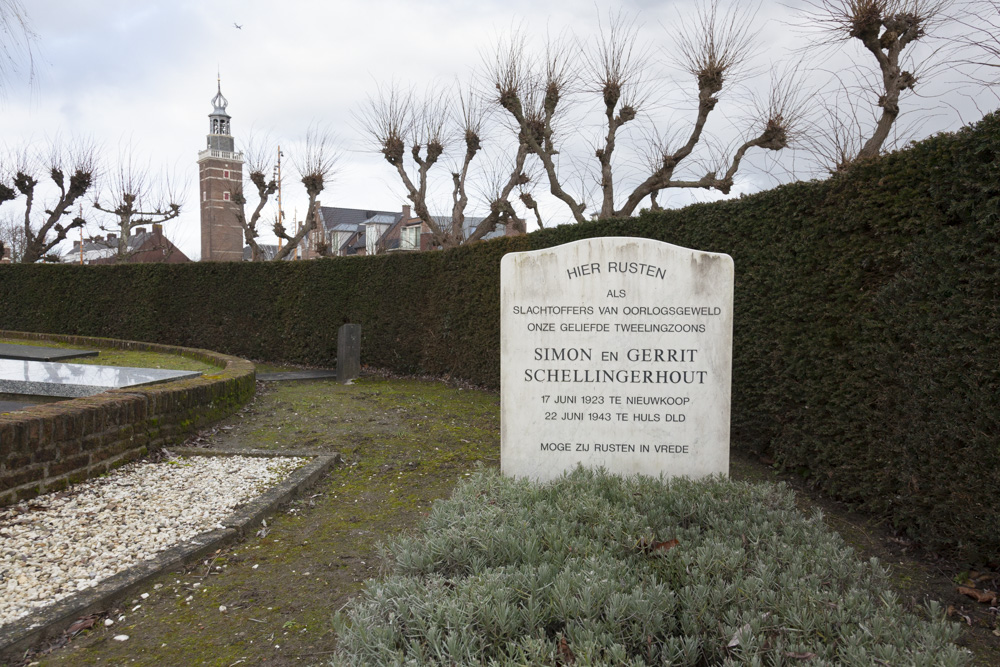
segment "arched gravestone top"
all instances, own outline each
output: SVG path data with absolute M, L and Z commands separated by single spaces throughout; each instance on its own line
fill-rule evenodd
M 613 473 L 698 477 L 728 473 L 729 455 L 734 266 L 729 255 L 693 250 L 649 239 L 608 237 L 583 240 L 543 250 L 505 255 L 501 263 L 501 465 L 503 474 L 545 481 L 577 466 L 602 467 Z

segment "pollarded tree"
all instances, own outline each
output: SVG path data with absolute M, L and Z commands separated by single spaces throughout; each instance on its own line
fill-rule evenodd
M 66 217 L 72 215 L 74 205 L 93 187 L 97 175 L 94 147 L 84 142 L 76 142 L 67 149 L 54 142 L 46 155 L 36 154 L 26 148 L 12 154 L 6 169 L 0 164 L 0 205 L 24 197 L 24 211 L 21 224 L 24 234 L 24 251 L 20 261 L 32 264 L 41 260 L 66 238 L 69 231 L 84 225 L 86 221 L 80 216 L 64 221 Z M 44 203 L 41 215 L 36 210 L 37 198 L 47 196 L 40 186 L 45 174 L 57 191 L 57 195 Z
M 759 105 L 763 115 L 750 122 L 738 147 L 714 169 L 695 179 L 677 173 L 703 139 L 705 126 L 722 92 L 752 53 L 754 35 L 749 16 L 742 12 L 720 12 L 713 1 L 700 9 L 694 22 L 684 26 L 677 40 L 682 64 L 697 85 L 695 118 L 685 133 L 687 139 L 675 146 L 661 138 L 672 134 L 654 127 L 645 134 L 655 138 L 649 169 L 618 204 L 616 156 L 623 133 L 641 121 L 656 91 L 648 71 L 651 64 L 649 49 L 638 44 L 637 24 L 620 16 L 612 16 L 594 40 L 549 40 L 543 56 L 535 60 L 529 55 L 523 35 L 516 34 L 501 42 L 485 61 L 489 83 L 495 90 L 494 102 L 511 119 L 519 144 L 540 161 L 553 196 L 565 203 L 577 223 L 586 220 L 586 193 L 570 193 L 558 159 L 567 140 L 567 115 L 574 110 L 574 98 L 589 95 L 602 110 L 603 135 L 594 145 L 599 186 L 595 213 L 602 217 L 631 216 L 646 198 L 653 202 L 661 190 L 673 188 L 714 189 L 728 194 L 746 153 L 753 148 L 777 151 L 787 147 L 798 116 L 796 87 L 787 81 L 777 81 L 768 103 Z
M 836 103 L 826 105 L 830 124 L 829 137 L 834 145 L 830 157 L 836 168 L 841 168 L 856 160 L 875 157 L 883 151 L 901 111 L 900 102 L 902 96 L 915 88 L 919 81 L 918 64 L 909 56 L 918 42 L 926 42 L 946 18 L 946 12 L 955 4 L 950 0 L 812 0 L 803 14 L 806 23 L 824 33 L 828 44 L 844 43 L 856 40 L 871 56 L 878 68 L 870 76 L 860 75 L 862 83 L 856 86 L 846 86 Z M 875 95 L 868 101 L 876 111 L 873 125 L 869 131 L 858 108 L 867 95 Z
M 450 93 L 431 89 L 422 101 L 394 85 L 379 89 L 359 115 L 361 124 L 387 162 L 395 169 L 413 205 L 414 214 L 431 230 L 433 245 L 451 247 L 481 239 L 499 226 L 510 225 L 522 230 L 524 226 L 512 202 L 515 189 L 522 193 L 522 202 L 531 195 L 524 190 L 531 180 L 525 171 L 526 147 L 519 146 L 509 164 L 498 158 L 488 165 L 493 169 L 484 189 L 490 211 L 467 236 L 466 231 L 466 211 L 470 202 L 469 189 L 474 160 L 482 162 L 486 108 L 475 95 L 459 87 Z M 449 166 L 451 205 L 450 216 L 435 216 L 430 213 L 431 176 L 441 171 L 434 169 L 457 147 L 456 155 Z
M 108 246 L 114 252 L 115 262 L 127 263 L 137 250 L 128 246 L 137 227 L 163 223 L 179 216 L 181 207 L 178 199 L 171 190 L 169 179 L 165 176 L 155 182 L 151 179 L 148 166 L 138 163 L 130 146 L 122 151 L 113 177 L 106 180 L 102 193 L 93 201 L 93 207 L 109 218 L 107 222 L 98 223 L 102 230 L 116 232 L 116 241 Z
M 251 249 L 251 261 L 263 261 L 268 257 L 258 242 L 259 233 L 258 226 L 264 208 L 278 190 L 278 180 L 276 172 L 271 166 L 269 156 L 273 154 L 270 149 L 270 142 L 265 140 L 260 142 L 251 139 L 244 151 L 247 183 L 241 184 L 240 188 L 233 194 L 233 201 L 238 205 L 237 218 L 243 230 L 245 242 Z M 248 218 L 246 210 L 248 202 L 245 192 L 251 188 L 256 192 L 254 208 Z
M 274 255 L 273 260 L 279 261 L 287 258 L 316 227 L 318 223 L 318 198 L 327 183 L 336 174 L 336 167 L 341 155 L 332 145 L 332 141 L 328 134 L 314 127 L 307 132 L 302 152 L 295 163 L 308 197 L 308 205 L 304 223 L 294 234 L 289 234 L 281 220 L 275 222 L 273 228 L 275 235 L 287 243 Z M 260 194 L 262 201 L 271 185 L 263 178 L 263 172 L 259 181 L 266 186 Z M 251 181 L 260 189 L 259 183 L 253 181 L 251 174 Z

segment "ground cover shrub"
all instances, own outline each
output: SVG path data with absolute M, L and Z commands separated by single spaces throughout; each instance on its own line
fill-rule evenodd
M 363 595 L 333 619 L 340 639 L 333 665 L 910 665 L 966 665 L 969 656 L 951 643 L 957 634 L 934 604 L 927 605 L 928 621 L 905 612 L 888 588 L 886 573 L 876 561 L 864 562 L 816 517 L 806 518 L 795 509 L 793 493 L 779 485 L 738 483 L 723 479 L 663 481 L 644 477 L 623 478 L 580 468 L 550 484 L 537 485 L 482 471 L 458 488 L 450 499 L 436 503 L 418 535 L 400 538 L 384 549 L 390 569 L 382 579 L 369 582 Z

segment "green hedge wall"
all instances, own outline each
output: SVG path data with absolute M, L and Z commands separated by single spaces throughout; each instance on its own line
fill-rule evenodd
M 103 336 L 207 348 L 244 357 L 325 365 L 335 361 L 337 326 L 348 321 L 363 324 L 362 362 L 401 371 L 449 375 L 494 387 L 499 385 L 499 259 L 507 252 L 537 249 L 592 236 L 642 236 L 733 255 L 736 267 L 733 415 L 733 447 L 772 456 L 780 465 L 799 472 L 830 494 L 889 517 L 898 528 L 931 547 L 958 551 L 973 559 L 1000 560 L 1000 252 L 1000 116 L 996 113 L 955 134 L 939 135 L 821 182 L 795 183 L 741 199 L 588 224 L 565 226 L 443 252 L 337 259 L 295 263 L 96 266 L 0 266 L 0 328 Z

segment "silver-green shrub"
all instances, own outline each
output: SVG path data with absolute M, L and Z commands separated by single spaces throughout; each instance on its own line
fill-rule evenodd
M 885 572 L 876 561 L 861 562 L 839 536 L 827 530 L 819 517 L 805 518 L 795 508 L 793 494 L 782 486 L 740 483 L 717 479 L 699 481 L 623 478 L 580 468 L 555 482 L 541 486 L 483 471 L 458 488 L 450 499 L 436 504 L 418 536 L 399 539 L 384 551 L 393 569 L 383 579 L 369 582 L 363 595 L 333 620 L 340 639 L 334 665 L 884 665 L 942 667 L 968 664 L 968 654 L 951 643 L 957 632 L 934 607 L 928 610 L 929 621 L 905 612 L 889 589 Z

